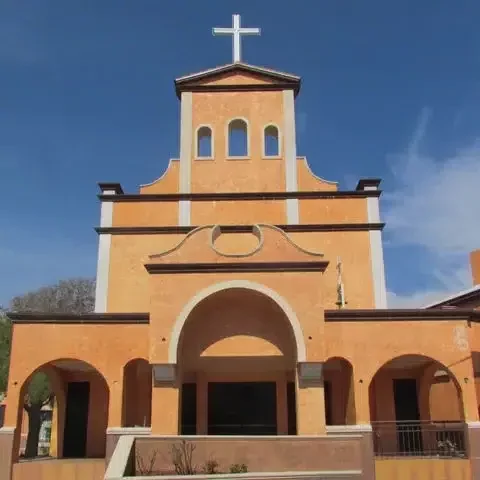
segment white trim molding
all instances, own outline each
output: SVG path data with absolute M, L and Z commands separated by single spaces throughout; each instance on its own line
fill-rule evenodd
M 368 433 L 373 431 L 371 424 L 356 424 L 354 425 L 327 425 L 326 428 L 327 433 L 337 434 L 341 433 L 350 434 L 364 433 Z
M 281 158 L 282 154 L 282 140 L 281 131 L 278 125 L 274 123 L 269 123 L 264 126 L 262 132 L 262 158 L 267 159 L 277 159 Z M 277 133 L 277 147 L 278 151 L 276 155 L 267 155 L 266 152 L 266 141 L 265 143 L 266 130 L 271 127 L 275 128 Z
M 297 168 L 296 145 L 295 116 L 294 90 L 283 90 L 284 129 L 284 138 L 286 189 L 287 192 L 293 192 L 298 191 Z M 299 206 L 297 197 L 286 199 L 287 224 L 299 224 Z
M 225 147 L 226 145 L 225 158 L 228 160 L 242 160 L 249 159 L 251 152 L 251 145 L 250 141 L 251 131 L 250 124 L 247 118 L 243 117 L 236 117 L 231 119 L 227 122 L 225 134 Z M 230 137 L 229 132 L 230 134 L 230 125 L 236 121 L 240 121 L 244 122 L 246 126 L 247 148 L 247 154 L 243 156 L 230 156 L 230 147 L 229 143 Z
M 135 435 L 122 435 L 119 439 L 113 453 L 106 470 L 104 478 L 106 480 L 116 480 L 124 478 L 128 463 L 131 458 L 131 453 L 134 447 Z
M 194 140 L 194 144 L 195 160 L 214 160 L 214 132 L 212 126 L 208 124 L 199 124 L 196 129 L 193 140 Z M 199 156 L 199 133 L 201 129 L 208 129 L 210 133 L 210 156 Z
M 107 311 L 108 289 L 110 260 L 111 240 L 112 234 L 100 233 L 99 238 L 97 262 L 96 284 L 95 297 L 95 313 L 104 313 Z M 109 201 L 102 201 L 101 205 L 100 224 L 101 227 L 112 227 L 113 223 L 113 202 Z M 115 195 L 115 190 L 106 190 L 102 192 L 105 195 Z
M 151 435 L 151 427 L 111 427 L 106 430 L 107 435 Z
M 375 308 L 380 309 L 387 309 L 387 298 L 383 249 L 382 236 L 382 230 L 369 230 L 371 260 L 372 274 L 374 290 L 374 296 Z M 379 201 L 379 197 L 367 197 L 367 207 L 368 223 L 380 223 Z M 369 185 L 364 187 L 364 190 L 377 190 L 378 186 L 371 186 Z
M 192 151 L 192 92 L 182 92 L 181 97 L 181 114 L 180 137 L 180 163 L 179 186 L 179 193 L 191 193 L 191 173 Z M 191 206 L 189 200 L 181 200 L 179 207 L 179 226 L 190 226 L 191 222 Z
M 0 435 L 5 434 L 11 435 L 14 434 L 16 427 L 15 427 L 4 426 L 0 428 Z
M 293 309 L 283 297 L 273 290 L 261 284 L 255 282 L 244 280 L 232 280 L 214 284 L 198 292 L 184 307 L 176 319 L 172 332 L 169 345 L 168 356 L 168 364 L 177 364 L 177 357 L 178 347 L 182 330 L 189 316 L 193 310 L 201 301 L 218 292 L 229 289 L 238 288 L 256 291 L 265 295 L 271 299 L 282 309 L 291 325 L 296 345 L 297 362 L 306 362 L 306 347 L 302 330 L 301 325 Z

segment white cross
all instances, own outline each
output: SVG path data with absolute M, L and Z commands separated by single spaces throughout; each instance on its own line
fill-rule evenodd
M 232 35 L 233 51 L 233 59 L 234 63 L 241 62 L 241 35 L 261 35 L 261 28 L 240 28 L 240 14 L 233 14 L 233 28 L 219 28 L 215 27 L 212 31 L 213 35 Z

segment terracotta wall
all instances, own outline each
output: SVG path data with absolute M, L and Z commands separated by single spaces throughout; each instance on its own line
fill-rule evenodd
M 362 449 L 362 438 L 357 436 L 348 438 L 325 436 L 314 438 L 290 437 L 247 439 L 236 438 L 224 439 L 203 437 L 195 440 L 194 463 L 200 467 L 208 460 L 217 460 L 220 471 L 227 472 L 230 466 L 235 463 L 245 463 L 250 472 L 268 472 L 322 470 L 364 470 L 367 460 Z M 155 454 L 155 460 L 153 470 L 157 472 L 171 472 L 172 468 L 170 452 L 173 444 L 180 445 L 179 440 L 175 440 L 163 438 L 146 438 L 135 440 L 135 454 L 148 464 Z
M 13 464 L 13 471 L 12 480 L 42 480 L 46 479 L 51 480 L 102 480 L 105 473 L 105 459 L 81 459 L 79 460 L 52 460 L 24 462 Z
M 375 462 L 376 480 L 391 480 L 395 479 L 408 480 L 472 480 L 470 462 L 468 459 L 433 459 L 411 458 L 408 459 L 377 459 Z

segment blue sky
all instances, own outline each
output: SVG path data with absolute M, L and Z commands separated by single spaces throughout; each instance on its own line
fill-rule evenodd
M 87 0 L 69 3 L 62 0 L 1 0 L 0 7 L 0 173 L 2 192 L 0 211 L 0 304 L 6 305 L 12 296 L 71 276 L 93 276 L 95 272 L 99 205 L 96 197 L 98 181 L 119 181 L 129 192 L 161 175 L 169 158 L 178 156 L 179 104 L 173 89 L 173 78 L 231 61 L 231 40 L 211 36 L 212 26 L 230 26 L 232 13 L 241 13 L 243 25 L 262 27 L 262 37 L 250 37 L 243 41 L 243 61 L 295 73 L 303 78 L 303 88 L 296 105 L 298 154 L 306 155 L 316 175 L 340 182 L 342 188 L 354 188 L 358 177 L 373 176 L 383 178 L 382 216 L 388 223 L 384 236 L 387 279 L 391 305 L 414 305 L 470 285 L 467 253 L 480 245 L 479 199 L 480 167 L 480 2 L 355 0 L 330 0 L 295 2 L 281 0 L 274 2 L 233 1 Z

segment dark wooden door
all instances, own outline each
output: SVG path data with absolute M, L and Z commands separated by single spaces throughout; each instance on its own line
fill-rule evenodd
M 86 456 L 87 429 L 89 410 L 90 382 L 69 382 L 67 388 L 67 400 L 65 420 L 63 456 L 67 458 L 82 458 Z

